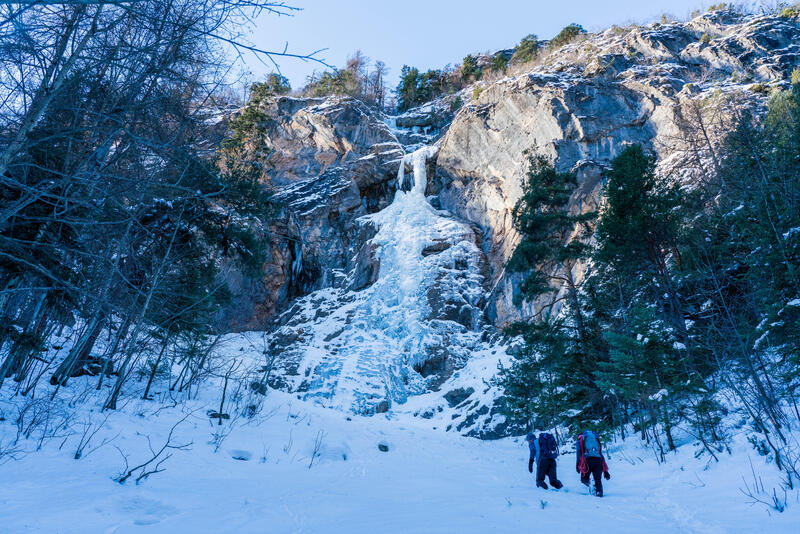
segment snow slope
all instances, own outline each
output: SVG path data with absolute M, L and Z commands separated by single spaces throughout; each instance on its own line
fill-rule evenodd
M 437 422 L 393 412 L 372 417 L 350 415 L 271 390 L 260 414 L 251 420 L 241 419 L 216 452 L 212 434 L 221 428 L 205 412 L 219 403 L 218 391 L 210 387 L 202 400 L 189 401 L 188 408 L 166 407 L 164 393 L 158 395 L 161 401 L 134 401 L 112 414 L 93 442 L 113 437 L 113 441 L 76 461 L 72 458 L 79 435 L 48 441 L 41 450 L 0 465 L 0 532 L 5 534 L 250 533 L 317 533 L 321 534 L 530 532 L 536 530 L 574 532 L 590 524 L 594 533 L 730 533 L 743 532 L 796 533 L 800 518 L 800 503 L 792 502 L 784 513 L 770 515 L 764 505 L 750 505 L 739 489 L 750 475 L 750 459 L 767 489 L 777 485 L 775 470 L 754 453 L 742 436 L 720 464 L 693 458 L 691 447 L 683 447 L 659 467 L 650 452 L 633 441 L 609 446 L 608 461 L 612 475 L 603 499 L 592 498 L 578 481 L 571 454 L 565 454 L 558 467 L 565 488 L 558 492 L 538 490 L 527 470 L 527 446 L 519 437 L 487 442 L 442 431 Z M 174 450 L 161 471 L 136 485 L 132 480 L 121 486 L 113 480 L 124 465 L 120 451 L 127 455 L 131 466 L 147 457 L 147 435 L 158 450 L 172 426 L 186 415 L 186 408 L 194 411 L 175 431 L 175 444 L 192 443 L 190 450 Z M 13 424 L 1 422 L 0 443 L 13 434 Z M 97 405 L 90 399 L 78 413 L 87 416 Z M 314 456 L 314 442 L 321 444 Z

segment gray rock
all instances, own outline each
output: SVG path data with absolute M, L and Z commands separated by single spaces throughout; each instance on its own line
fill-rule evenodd
M 680 161 L 683 148 L 677 140 L 685 138 L 678 125 L 692 114 L 696 102 L 706 103 L 718 91 L 739 91 L 745 101 L 760 106 L 764 100 L 748 90 L 749 79 L 758 81 L 783 80 L 800 61 L 800 26 L 798 22 L 774 17 L 744 17 L 729 11 L 706 14 L 686 23 L 672 23 L 590 35 L 586 41 L 564 47 L 531 72 L 485 84 L 478 100 L 460 110 L 444 135 L 431 190 L 438 194 L 441 207 L 481 227 L 482 249 L 488 252 L 492 292 L 487 310 L 493 323 L 500 327 L 538 313 L 541 303 L 512 304 L 520 279 L 505 272 L 504 266 L 520 239 L 512 225 L 511 211 L 521 196 L 526 170 L 526 149 L 550 158 L 560 170 L 578 169 L 580 184 L 572 200 L 572 210 L 586 210 L 597 205 L 602 188 L 602 168 L 628 143 L 640 143 L 659 157 L 662 174 L 669 175 L 669 166 Z M 716 37 L 707 46 L 698 41 L 705 32 Z M 702 88 L 695 93 L 688 89 L 693 83 Z M 717 137 L 726 131 L 721 128 L 711 134 Z
M 470 387 L 468 388 L 458 388 L 450 391 L 445 394 L 444 397 L 448 404 L 452 408 L 461 403 L 469 397 L 475 392 L 474 388 Z
M 440 240 L 431 245 L 424 248 L 421 253 L 424 258 L 431 255 L 440 253 L 448 249 L 452 246 L 448 241 Z
M 346 277 L 336 273 L 349 272 L 356 263 L 369 258 L 354 255 L 374 234 L 355 221 L 360 217 L 381 210 L 392 201 L 398 165 L 404 150 L 383 120 L 383 116 L 359 101 L 349 98 L 309 99 L 279 97 L 265 100 L 264 111 L 268 118 L 261 143 L 267 150 L 253 150 L 251 157 L 263 167 L 263 181 L 277 188 L 276 201 L 281 208 L 273 224 L 260 230 L 268 246 L 269 257 L 258 276 L 247 275 L 232 267 L 226 278 L 235 295 L 233 303 L 219 314 L 215 323 L 219 331 L 235 331 L 265 328 L 272 318 L 288 307 L 292 300 L 317 289 L 346 284 Z M 356 284 L 368 284 L 371 271 L 359 271 Z
M 261 395 L 266 395 L 267 391 L 267 387 L 266 385 L 262 383 L 257 381 L 253 381 L 250 385 L 250 389 L 256 393 L 260 394 Z

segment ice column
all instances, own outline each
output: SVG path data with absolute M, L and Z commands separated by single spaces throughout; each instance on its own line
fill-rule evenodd
M 437 148 L 433 146 L 425 146 L 409 154 L 405 155 L 400 165 L 398 172 L 398 188 L 402 189 L 405 179 L 405 165 L 410 164 L 413 170 L 413 184 L 411 192 L 424 196 L 427 187 L 426 164 L 427 160 L 434 156 L 437 152 Z

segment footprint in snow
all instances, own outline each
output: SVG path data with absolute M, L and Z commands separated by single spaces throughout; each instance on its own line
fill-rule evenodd
M 242 461 L 249 461 L 252 456 L 251 452 L 244 450 L 234 449 L 228 451 L 232 459 Z
M 152 518 L 137 519 L 133 521 L 133 524 L 139 526 L 146 526 L 156 524 L 160 522 L 160 519 L 150 517 Z

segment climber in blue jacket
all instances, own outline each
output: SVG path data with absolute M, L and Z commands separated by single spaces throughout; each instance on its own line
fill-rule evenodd
M 535 461 L 537 466 L 536 479 L 536 486 L 548 490 L 548 486 L 545 482 L 545 476 L 547 476 L 552 486 L 556 489 L 560 489 L 563 485 L 557 478 L 556 467 L 556 458 L 558 455 L 558 448 L 554 436 L 548 433 L 544 432 L 537 437 L 532 433 L 527 433 L 526 440 L 529 444 L 530 454 L 528 468 L 529 472 L 533 474 L 533 465 Z

